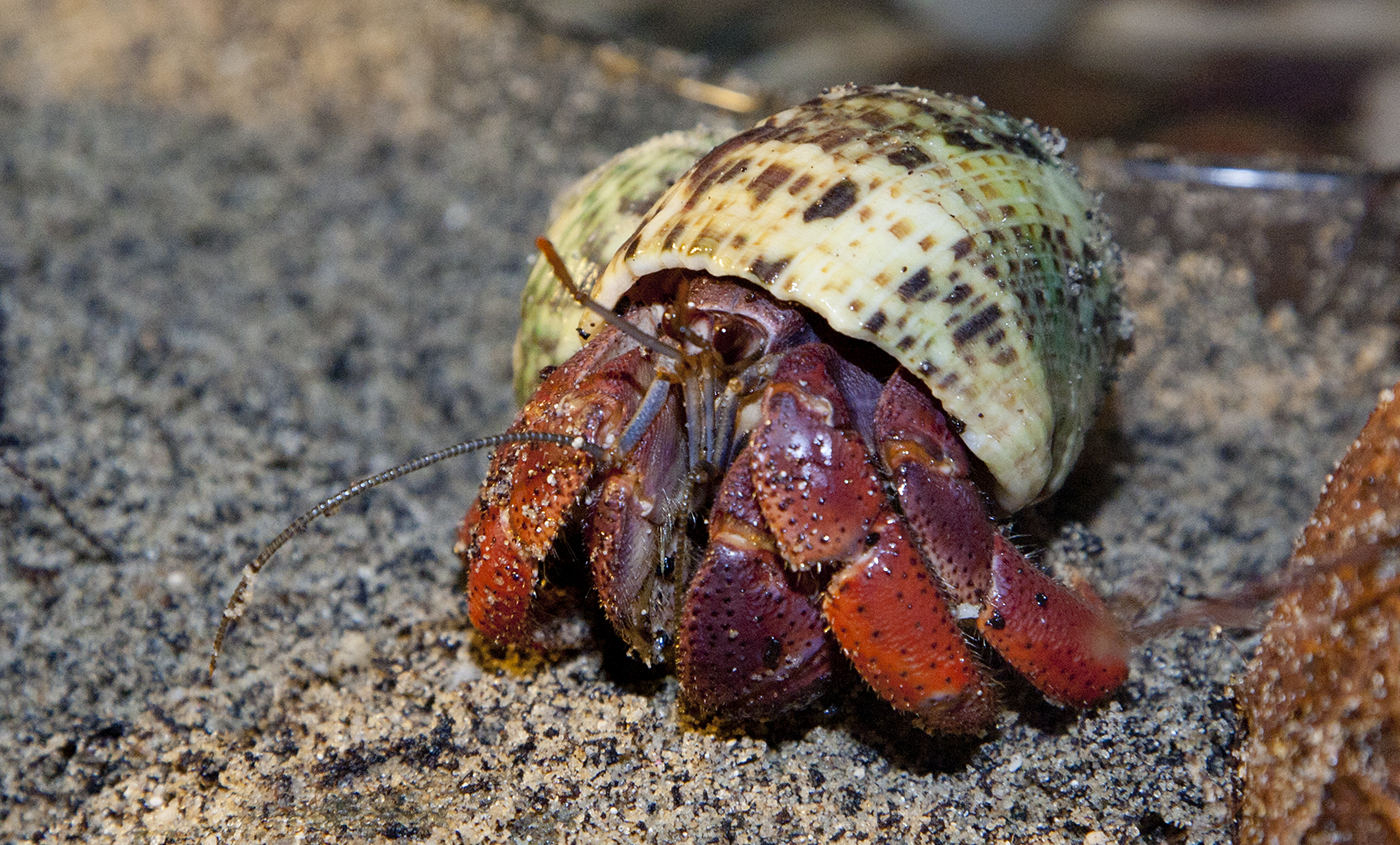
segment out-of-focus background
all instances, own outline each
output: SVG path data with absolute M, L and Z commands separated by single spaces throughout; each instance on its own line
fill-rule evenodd
M 740 85 L 747 79 L 777 90 L 801 90 L 841 82 L 900 82 L 943 90 L 977 94 L 994 106 L 1061 128 L 1069 137 L 1164 143 L 1185 151 L 1232 157 L 1277 152 L 1306 156 L 1346 155 L 1380 166 L 1400 165 L 1400 0 L 764 0 L 712 0 L 678 3 L 667 0 L 527 0 L 525 5 L 545 22 L 581 35 L 657 44 L 708 57 L 712 80 Z

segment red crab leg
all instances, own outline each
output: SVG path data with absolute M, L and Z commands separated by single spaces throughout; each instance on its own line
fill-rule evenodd
M 532 633 L 528 615 L 539 574 L 539 566 L 586 491 L 595 467 L 593 458 L 582 450 L 540 442 L 504 445 L 495 452 L 479 497 L 469 510 L 460 530 L 457 549 L 466 569 L 469 613 L 473 626 L 490 639 L 503 643 L 524 644 Z M 632 343 L 609 327 L 545 380 L 522 410 L 510 431 L 536 430 L 578 435 L 604 446 L 610 445 L 631 419 L 642 393 L 633 374 L 642 366 L 640 350 L 618 353 Z
M 823 607 L 837 641 L 868 684 L 895 707 L 913 713 L 928 730 L 974 732 L 984 729 L 994 717 L 993 697 L 942 594 L 909 538 L 906 525 L 889 502 L 832 375 L 835 354 L 829 347 L 811 345 L 797 348 L 781 364 L 763 398 L 762 422 L 754 433 L 754 477 L 760 505 L 788 565 L 801 569 L 833 561 L 841 566 L 828 587 Z
M 688 589 L 677 641 L 678 676 L 688 701 L 705 713 L 718 713 L 735 720 L 767 718 L 808 703 L 823 691 L 831 671 L 832 651 L 820 609 L 810 594 L 795 589 L 779 558 L 777 545 L 759 509 L 751 469 L 752 447 L 744 448 L 726 474 L 710 516 L 709 543 L 705 557 Z
M 979 492 L 970 479 L 970 462 L 964 447 L 932 402 L 901 373 L 897 373 L 888 382 L 875 416 L 876 439 L 905 514 L 926 557 L 959 606 L 959 618 L 977 616 L 980 635 L 1051 700 L 1087 707 L 1117 689 L 1127 677 L 1127 642 L 1113 617 L 1087 588 L 1081 593 L 1053 580 L 1026 559 L 992 524 Z
M 1087 586 L 1081 591 L 1072 589 L 1047 576 L 998 532 L 991 567 L 991 589 L 977 624 L 982 637 L 1050 699 L 1077 707 L 1091 706 L 1120 688 L 1128 676 L 1127 656 L 1129 647 L 1124 633 L 1098 597 Z

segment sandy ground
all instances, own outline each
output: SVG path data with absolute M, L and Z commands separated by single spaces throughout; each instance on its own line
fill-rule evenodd
M 983 741 L 924 737 L 870 695 L 855 692 L 821 711 L 750 732 L 719 731 L 678 711 L 674 679 L 644 673 L 609 639 L 553 661 L 510 661 L 482 645 L 466 625 L 451 537 L 479 477 L 480 460 L 428 471 L 355 504 L 286 551 L 265 577 L 211 688 L 203 672 L 219 612 L 245 559 L 297 512 L 358 476 L 508 423 L 515 302 L 552 195 L 610 153 L 660 131 L 721 118 L 639 76 L 603 71 L 587 49 L 471 4 L 377 0 L 182 3 L 176 0 L 42 4 L 0 0 L 0 431 L 5 457 L 49 488 L 91 540 L 20 476 L 0 471 L 0 838 L 104 842 L 358 841 L 491 842 L 1227 842 L 1237 721 L 1230 686 L 1255 642 L 1247 633 L 1186 630 L 1152 639 L 1135 652 L 1130 683 L 1106 706 L 1082 714 L 1058 712 L 1010 684 L 1012 706 Z M 1157 619 L 1190 598 L 1222 594 L 1278 569 L 1328 470 L 1399 372 L 1385 286 L 1394 255 L 1352 238 L 1366 207 L 1356 192 L 1256 197 L 1125 177 L 1109 159 L 1092 168 L 1120 215 L 1138 340 L 1084 461 L 1061 496 L 1018 522 L 1018 536 L 1043 545 L 1049 566 L 1078 568 L 1130 619 Z

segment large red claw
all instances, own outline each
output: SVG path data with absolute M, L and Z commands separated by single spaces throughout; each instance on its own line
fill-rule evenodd
M 596 467 L 593 457 L 583 450 L 549 443 L 509 443 L 496 450 L 478 500 L 471 506 L 460 530 L 457 550 L 465 566 L 470 620 L 475 628 L 488 638 L 506 644 L 527 644 L 532 633 L 529 616 L 542 562 L 586 492 Z M 609 442 L 631 419 L 640 395 L 633 372 L 641 366 L 641 355 L 635 350 L 618 354 L 626 342 L 614 331 L 608 331 L 550 375 L 520 413 L 509 431 L 539 431 L 578 435 L 591 442 Z
M 978 624 L 981 634 L 1009 663 L 1033 682 L 1049 699 L 1078 707 L 1091 706 L 1116 690 L 1127 679 L 1129 645 L 1120 627 L 1098 598 L 1087 590 L 1078 593 L 1044 574 L 998 533 L 992 564 L 992 586 Z
M 550 550 L 559 531 L 586 486 L 593 469 L 593 459 L 580 450 L 546 444 L 517 444 L 500 448 L 493 464 L 493 475 L 498 473 L 506 480 L 484 486 L 480 499 L 472 505 L 459 533 L 461 552 L 467 572 L 469 616 L 474 627 L 486 637 L 501 643 L 523 644 L 530 638 L 529 612 L 537 582 L 540 563 Z
M 793 588 L 778 556 L 777 547 L 760 511 L 750 470 L 751 446 L 731 465 L 711 513 L 710 542 L 704 561 L 691 583 L 677 642 L 678 675 L 688 700 L 706 713 L 718 713 L 735 720 L 767 718 L 810 702 L 823 691 L 830 674 L 833 654 L 820 610 L 809 596 Z
M 838 572 L 829 586 L 824 607 L 835 636 L 858 671 L 876 692 L 897 708 L 912 713 L 927 731 L 977 733 L 991 724 L 995 713 L 995 698 L 977 665 L 938 585 L 933 582 L 921 557 L 907 537 L 901 520 L 889 511 L 882 526 L 871 535 L 869 547 L 849 566 Z

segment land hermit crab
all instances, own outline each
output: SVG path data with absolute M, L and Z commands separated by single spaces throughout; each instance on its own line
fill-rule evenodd
M 1053 701 L 1083 707 L 1110 695 L 1127 677 L 1125 638 L 1096 595 L 1051 579 L 1018 551 L 992 519 L 992 510 L 1014 511 L 1058 489 L 1078 455 L 1126 333 L 1118 302 L 1114 249 L 1095 203 L 1061 161 L 1059 137 L 972 101 L 903 87 L 843 87 L 780 113 L 727 140 L 706 132 L 669 134 L 622 154 L 585 179 L 561 204 L 526 293 L 516 361 L 522 411 L 497 446 L 487 476 L 458 533 L 472 625 L 494 642 L 541 644 L 537 604 L 547 561 L 569 537 L 582 541 L 597 596 L 614 628 L 642 661 L 673 664 L 690 707 L 733 720 L 765 719 L 813 701 L 845 659 L 878 694 L 930 731 L 979 732 L 996 716 L 994 690 L 973 638 L 975 634 Z

